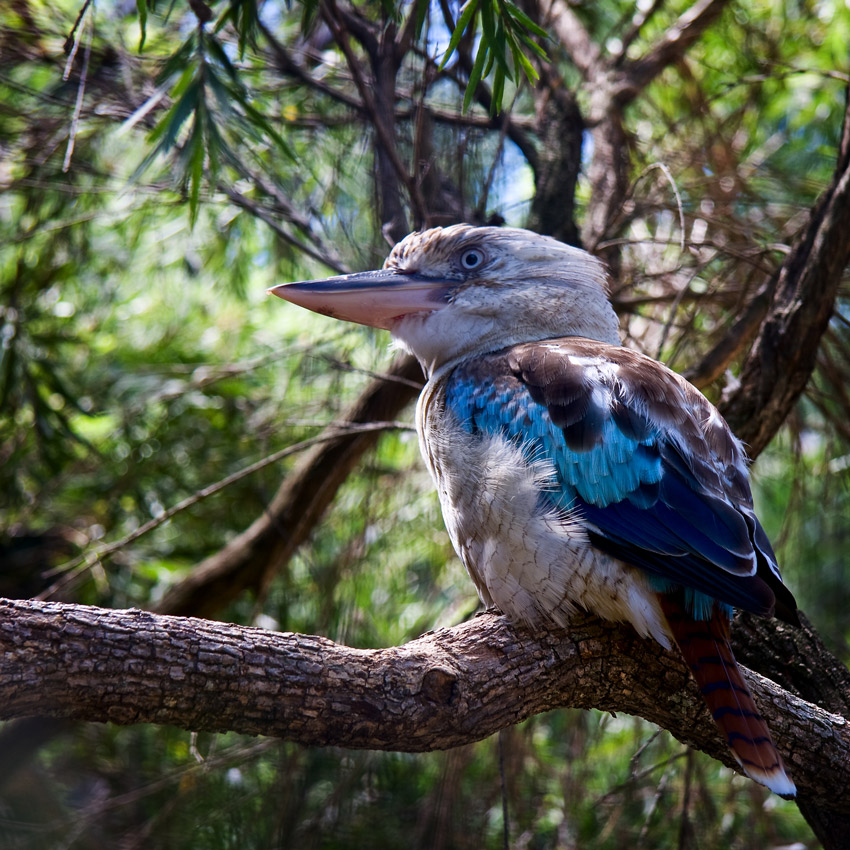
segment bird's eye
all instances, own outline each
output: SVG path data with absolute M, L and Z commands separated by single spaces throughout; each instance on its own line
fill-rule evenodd
M 461 254 L 460 259 L 461 266 L 466 270 L 472 270 L 480 266 L 484 261 L 484 255 L 482 251 L 478 249 L 467 249 Z

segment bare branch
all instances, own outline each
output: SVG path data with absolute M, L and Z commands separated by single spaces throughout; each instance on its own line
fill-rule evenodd
M 259 27 L 270 46 L 278 66 L 283 73 L 289 75 L 308 86 L 361 113 L 365 108 L 360 101 L 344 92 L 331 86 L 323 80 L 315 77 L 299 62 L 292 55 L 263 22 L 259 19 Z
M 375 76 L 368 81 L 350 44 L 348 31 L 340 24 L 340 12 L 335 0 L 325 0 L 322 6 L 323 16 L 348 64 L 366 111 L 376 132 L 380 147 L 378 154 L 382 153 L 391 165 L 397 181 L 407 189 L 417 222 L 424 223 L 427 219 L 427 211 L 417 183 L 402 161 L 393 132 L 395 79 L 401 59 L 392 43 L 385 48 L 392 54 L 387 55 L 375 38 L 358 30 L 358 40 L 369 53 Z M 401 238 L 406 227 L 400 210 L 384 210 L 384 220 L 396 231 L 393 238 Z M 354 16 L 347 16 L 345 25 L 350 25 Z M 378 101 L 373 95 L 373 89 L 378 96 Z
M 585 126 L 577 100 L 555 68 L 540 65 L 540 75 L 544 84 L 536 93 L 536 107 L 541 141 L 540 152 L 535 170 L 535 192 L 531 204 L 528 226 L 532 229 L 573 245 L 580 245 L 578 228 L 575 221 L 576 201 L 576 186 L 581 168 L 583 139 Z
M 657 43 L 642 57 L 625 65 L 624 70 L 632 85 L 636 87 L 635 94 L 644 88 L 662 71 L 681 58 L 723 11 L 729 0 L 699 0 L 687 9 L 671 27 L 667 28 Z
M 288 218 L 299 227 L 306 226 L 307 234 L 319 246 L 318 250 L 298 239 L 281 225 L 272 215 L 270 211 L 238 191 L 226 186 L 220 186 L 221 190 L 225 193 L 232 203 L 247 211 L 264 222 L 282 239 L 305 254 L 329 267 L 339 274 L 344 274 L 350 271 L 349 267 L 343 263 L 333 251 L 323 244 L 310 225 L 294 208 L 288 206 Z
M 541 0 L 539 8 L 543 19 L 555 33 L 588 84 L 590 98 L 585 119 L 593 135 L 593 157 L 586 173 L 594 190 L 587 208 L 582 236 L 585 247 L 603 257 L 616 277 L 619 270 L 619 255 L 615 248 L 602 249 L 599 244 L 610 235 L 627 193 L 628 186 L 630 137 L 624 125 L 623 110 L 662 70 L 682 57 L 723 9 L 726 0 L 700 0 L 687 10 L 650 51 L 638 60 L 621 62 L 622 56 L 611 57 L 603 54 L 577 16 L 563 0 Z
M 48 599 L 64 589 L 79 576 L 90 571 L 97 564 L 103 562 L 145 535 L 169 521 L 177 515 L 249 476 L 292 455 L 322 443 L 334 441 L 341 434 L 365 433 L 407 427 L 401 422 L 382 422 L 354 423 L 346 422 L 330 424 L 322 434 L 301 441 L 271 454 L 196 492 L 119 539 L 111 543 L 94 547 L 90 552 L 84 552 L 70 561 L 50 571 L 50 575 L 59 574 L 59 578 L 49 587 L 37 596 L 41 599 Z
M 696 366 L 683 374 L 691 383 L 702 389 L 719 378 L 735 359 L 754 338 L 768 309 L 770 297 L 769 289 L 764 289 L 753 298 L 737 319 L 733 326 L 715 346 L 712 350 L 708 352 Z
M 740 374 L 740 387 L 721 409 L 738 436 L 747 443 L 750 456 L 755 457 L 762 451 L 785 420 L 808 382 L 815 365 L 819 344 L 833 313 L 836 296 L 850 260 L 850 242 L 847 238 L 847 223 L 850 219 L 850 94 L 848 90 L 841 144 L 836 168 L 832 182 L 813 208 L 807 225 L 800 234 L 779 270 L 769 311 Z
M 400 60 L 414 47 L 417 21 L 422 7 L 427 7 L 428 0 L 418 0 L 410 5 L 407 18 L 395 37 L 395 51 Z
M 630 10 L 630 23 L 628 29 L 625 30 L 620 40 L 621 42 L 620 55 L 625 56 L 629 47 L 640 34 L 643 28 L 656 13 L 664 4 L 664 0 L 652 0 L 650 7 L 644 10 L 637 8 L 634 11 Z
M 586 79 L 590 80 L 598 75 L 601 69 L 601 51 L 573 10 L 564 0 L 540 0 L 539 7 L 544 26 L 554 31 L 561 43 L 569 54 L 572 61 Z
M 221 623 L 65 604 L 3 600 L 0 604 L 0 657 L 4 658 L 0 690 L 0 717 L 7 719 L 37 714 L 127 724 L 150 722 L 192 729 L 270 735 L 307 744 L 420 752 L 452 747 L 478 740 L 534 714 L 564 705 L 637 714 L 670 730 L 678 739 L 736 767 L 679 655 L 637 637 L 632 629 L 588 617 L 578 619 L 570 632 L 533 634 L 511 627 L 502 616 L 484 615 L 456 627 L 428 633 L 403 646 L 380 650 L 349 649 L 322 637 L 273 632 Z M 747 672 L 746 676 L 804 798 L 817 795 L 832 811 L 850 813 L 850 725 L 844 718 L 799 699 L 763 677 Z M 829 750 L 829 759 L 810 756 Z

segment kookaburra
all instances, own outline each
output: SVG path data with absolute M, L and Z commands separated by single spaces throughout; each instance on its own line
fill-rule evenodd
M 416 418 L 422 454 L 436 484 L 448 532 L 482 599 L 519 624 L 565 626 L 578 608 L 612 621 L 625 621 L 666 648 L 678 644 L 730 748 L 746 774 L 783 796 L 796 790 L 731 652 L 729 627 L 732 607 L 796 622 L 794 597 L 783 585 L 771 544 L 754 513 L 744 450 L 716 409 L 697 389 L 663 365 L 620 344 L 619 322 L 607 296 L 606 275 L 600 262 L 583 251 L 525 230 L 458 225 L 412 233 L 393 248 L 382 270 L 275 286 L 271 293 L 318 313 L 389 330 L 399 345 L 417 356 L 429 379 L 418 401 Z

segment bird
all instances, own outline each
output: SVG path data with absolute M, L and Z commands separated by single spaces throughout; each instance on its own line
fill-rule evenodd
M 393 247 L 382 269 L 270 287 L 268 292 L 314 312 L 390 331 L 396 346 L 417 356 L 428 379 L 417 402 L 416 421 L 422 455 L 436 486 L 447 531 L 484 604 L 502 611 L 511 622 L 533 628 L 566 627 L 576 612 L 587 611 L 609 621 L 630 623 L 638 634 L 668 649 L 677 644 L 732 754 L 746 775 L 782 796 L 797 792 L 732 652 L 729 626 L 734 608 L 799 624 L 793 594 L 783 583 L 771 544 L 754 511 L 744 448 L 716 409 L 693 385 L 661 363 L 623 345 L 604 264 L 585 251 L 524 229 L 459 224 L 413 232 Z

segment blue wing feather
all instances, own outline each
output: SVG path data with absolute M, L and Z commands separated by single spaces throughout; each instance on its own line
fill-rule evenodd
M 563 340 L 547 343 L 542 357 L 528 344 L 461 365 L 449 376 L 446 386 L 446 406 L 470 433 L 500 434 L 521 447 L 530 461 L 546 458 L 555 469 L 558 486 L 544 495 L 554 507 L 582 515 L 595 545 L 647 572 L 660 592 L 684 587 L 694 615 L 709 616 L 715 600 L 759 613 L 769 613 L 774 593 L 755 573 L 760 556 L 778 576 L 774 557 L 766 536 L 751 511 L 749 489 L 739 470 L 725 470 L 742 500 L 738 505 L 728 498 L 719 472 L 725 460 L 710 445 L 709 425 L 699 423 L 698 416 L 714 409 L 694 391 L 706 408 L 696 412 L 674 409 L 675 400 L 667 401 L 663 387 L 649 390 L 636 384 L 637 379 L 627 368 L 607 369 L 587 363 L 588 353 L 625 352 L 599 343 Z M 721 434 L 714 441 L 733 453 L 728 465 L 744 465 L 731 435 Z M 662 366 L 645 358 L 638 365 L 663 371 L 664 380 L 680 380 Z M 624 364 L 640 356 L 629 352 L 615 355 Z

